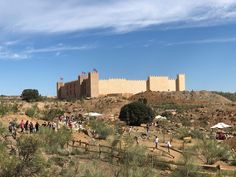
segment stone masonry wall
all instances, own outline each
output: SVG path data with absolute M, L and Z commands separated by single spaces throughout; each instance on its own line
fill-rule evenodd
M 144 80 L 135 80 L 117 79 L 110 79 L 106 80 L 99 80 L 99 94 L 102 95 L 112 94 L 121 93 L 130 93 L 134 94 L 147 91 L 146 90 L 146 81 Z

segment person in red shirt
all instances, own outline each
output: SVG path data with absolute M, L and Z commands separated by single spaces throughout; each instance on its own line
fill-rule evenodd
M 24 132 L 24 121 L 22 120 L 20 124 L 21 132 Z

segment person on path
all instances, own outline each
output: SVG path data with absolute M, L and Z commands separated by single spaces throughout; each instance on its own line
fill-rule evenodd
M 147 139 L 149 139 L 150 129 L 150 125 L 148 123 L 146 126 Z
M 45 122 L 41 125 L 44 127 L 48 126 L 47 125 L 47 123 Z
M 39 130 L 39 124 L 40 123 L 36 122 L 35 127 L 36 132 L 40 131 Z
M 30 134 L 33 133 L 34 127 L 33 123 L 31 121 L 29 125 Z
M 154 143 L 155 145 L 155 149 L 159 148 L 158 147 L 159 139 L 156 135 L 155 137 Z
M 11 121 L 9 123 L 8 129 L 11 134 L 13 131 L 13 125 Z
M 135 136 L 135 140 L 137 145 L 139 145 L 139 141 L 138 136 Z
M 130 126 L 129 129 L 129 135 L 131 135 L 132 130 L 132 126 Z
M 52 128 L 55 132 L 56 130 L 57 124 L 54 122 L 52 124 Z
M 170 149 L 172 146 L 170 141 L 167 141 L 167 145 L 166 143 L 168 150 L 169 154 L 170 153 Z
M 22 134 L 24 131 L 24 121 L 22 120 L 20 124 L 21 132 Z
M 25 131 L 28 131 L 29 121 L 27 120 L 24 126 Z

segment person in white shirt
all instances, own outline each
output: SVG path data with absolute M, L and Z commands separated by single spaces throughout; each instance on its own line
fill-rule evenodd
M 129 136 L 131 134 L 133 127 L 131 125 L 129 128 Z
M 169 154 L 170 153 L 170 149 L 172 146 L 170 141 L 169 140 L 166 144 L 168 149 Z
M 158 147 L 159 139 L 156 135 L 155 137 L 155 140 L 154 141 L 156 150 Z

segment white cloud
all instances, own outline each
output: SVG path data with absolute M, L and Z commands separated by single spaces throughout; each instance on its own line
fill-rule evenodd
M 175 42 L 164 44 L 167 46 L 181 45 L 192 44 L 202 44 L 217 43 L 235 43 L 236 41 L 236 37 L 232 37 L 230 38 L 211 38 L 205 39 L 195 40 L 185 41 Z
M 29 56 L 23 53 L 18 53 L 7 51 L 0 51 L 0 60 L 24 60 L 29 58 Z
M 9 48 L 10 47 L 0 46 L 0 60 L 23 60 L 31 58 L 33 54 L 37 54 L 42 53 L 42 54 L 47 53 L 55 53 L 56 56 L 60 56 L 62 51 L 63 52 L 76 51 L 83 50 L 87 50 L 95 48 L 97 46 L 91 45 L 72 46 L 66 46 L 62 44 L 57 44 L 59 45 L 42 48 L 33 48 L 31 47 L 24 50 L 19 51 L 21 52 L 16 52 Z
M 11 41 L 5 41 L 3 44 L 3 45 L 10 46 L 18 44 L 20 42 L 18 40 L 15 40 Z
M 60 56 L 61 54 L 61 52 L 56 52 L 55 56 Z
M 10 0 L 6 1 L 0 0 L 0 5 L 1 9 L 0 14 L 0 27 L 4 28 L 9 31 L 30 32 L 42 32 L 46 33 L 63 32 L 68 32 L 91 29 L 102 28 L 111 28 L 118 32 L 125 32 L 134 30 L 153 25 L 170 24 L 174 23 L 197 24 L 211 25 L 229 21 L 236 20 L 236 15 L 235 10 L 236 4 L 236 0 L 118 0 L 92 0 L 88 1 L 82 0 L 69 0 L 65 1 L 47 0 Z
M 0 47 L 0 60 L 21 60 L 28 59 L 29 57 L 29 55 L 22 52 L 16 52 L 10 49 L 9 48 L 9 47 L 14 45 L 18 43 L 18 41 L 6 41 L 1 43 L 3 44 Z
M 69 51 L 86 50 L 95 48 L 95 46 L 89 45 L 73 46 L 65 46 L 61 44 L 60 45 L 48 47 L 42 48 L 31 48 L 24 51 L 24 53 L 30 54 L 37 53 L 45 53 L 56 52 Z

